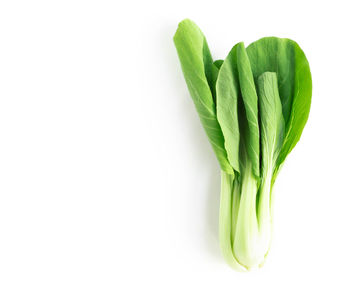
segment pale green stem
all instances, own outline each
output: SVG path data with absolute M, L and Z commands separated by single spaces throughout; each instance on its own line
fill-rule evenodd
M 241 197 L 236 228 L 236 232 L 233 246 L 235 255 L 239 263 L 246 265 L 248 267 L 257 263 L 259 258 L 258 253 L 258 241 L 259 237 L 256 210 L 257 181 L 252 173 L 251 164 L 247 163 L 244 173 L 242 174 L 241 189 Z
M 233 243 L 235 238 L 236 232 L 237 223 L 239 210 L 241 196 L 240 182 L 239 184 L 238 179 L 235 179 L 233 183 L 232 204 L 231 202 L 232 214 L 232 220 L 231 237 L 232 249 L 233 247 Z
M 221 191 L 220 206 L 219 229 L 220 244 L 222 253 L 227 263 L 237 271 L 246 271 L 246 269 L 238 263 L 235 257 L 233 252 L 231 235 L 232 219 L 232 208 L 233 186 L 234 176 L 221 171 Z
M 258 214 L 259 231 L 260 237 L 260 245 L 265 258 L 270 248 L 272 233 L 272 223 L 271 200 L 271 196 L 272 186 L 271 182 L 272 176 L 272 168 L 269 167 L 267 171 L 263 175 L 259 193 Z

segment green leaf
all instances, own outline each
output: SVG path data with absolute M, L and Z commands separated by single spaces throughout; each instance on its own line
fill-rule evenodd
M 308 118 L 310 110 L 312 94 L 312 81 L 311 74 L 308 62 L 304 53 L 296 43 L 294 43 L 295 47 L 295 67 L 294 90 L 294 94 L 291 112 L 290 115 L 289 120 L 286 127 L 287 131 L 279 158 L 278 159 L 278 165 L 282 164 L 286 157 L 291 151 L 300 139 L 303 130 Z
M 251 68 L 249 59 L 245 48 L 243 43 L 239 43 L 237 46 L 237 61 L 239 80 L 240 89 L 244 105 L 245 111 L 245 115 L 247 120 L 246 143 L 246 150 L 252 164 L 252 169 L 255 176 L 259 177 L 260 173 L 259 168 L 260 164 L 259 160 L 260 154 L 259 148 L 260 148 L 259 136 L 258 109 L 258 99 L 255 87 L 254 80 Z
M 312 88 L 311 79 L 311 74 L 307 60 L 303 52 L 295 41 L 287 39 L 282 39 L 274 37 L 269 37 L 258 40 L 247 47 L 247 51 L 255 81 L 256 82 L 261 74 L 268 71 L 277 73 L 278 89 L 281 102 L 283 115 L 285 123 L 285 135 L 282 149 L 278 158 L 277 163 L 278 168 L 282 164 L 286 157 L 294 147 L 299 139 L 308 117 L 311 101 L 311 92 Z
M 224 145 L 224 137 L 216 116 L 216 108 L 211 87 L 214 88 L 216 82 L 214 67 L 217 68 L 214 64 L 205 38 L 199 28 L 191 20 L 184 20 L 179 25 L 174 37 L 174 41 L 181 64 L 183 73 L 190 93 L 200 118 L 202 124 L 217 157 L 223 171 L 233 174 L 233 170 L 228 161 L 226 151 Z
M 256 83 L 259 76 L 263 73 L 268 71 L 271 72 L 276 72 L 278 80 L 279 92 L 283 109 L 283 115 L 286 122 L 288 121 L 290 113 L 293 94 L 293 86 L 295 69 L 294 62 L 294 42 L 290 40 L 273 37 L 265 37 L 251 44 L 247 48 L 247 53 L 249 57 L 254 78 Z
M 238 108 L 237 108 L 239 92 L 239 84 L 237 64 L 237 45 L 233 47 L 221 66 L 218 77 L 216 86 L 217 98 L 217 117 L 223 133 L 225 140 L 224 144 L 227 151 L 228 159 L 231 165 L 235 171 L 240 172 L 239 150 L 240 136 L 238 116 Z
M 266 72 L 259 76 L 257 84 L 259 97 L 259 103 L 261 138 L 262 168 L 264 174 L 271 169 L 273 169 L 282 146 L 284 131 L 284 121 L 282 111 L 282 107 L 278 91 L 278 85 L 276 73 L 270 72 Z
M 247 155 L 251 162 L 254 175 L 259 178 L 259 136 L 258 113 L 258 100 L 255 88 L 253 75 L 250 66 L 249 59 L 242 42 L 233 47 L 221 66 L 218 77 L 216 86 L 217 92 L 217 117 L 224 135 L 225 141 L 225 147 L 227 151 L 229 162 L 236 171 L 240 173 L 240 168 L 247 163 Z
M 209 79 L 208 81 L 212 94 L 215 105 L 216 105 L 216 84 L 219 71 L 223 62 L 223 60 L 216 60 L 212 65 L 211 67 L 212 71 L 211 76 L 212 76 L 209 82 Z
M 224 60 L 216 60 L 215 59 L 214 64 L 218 69 L 219 70 L 224 62 Z

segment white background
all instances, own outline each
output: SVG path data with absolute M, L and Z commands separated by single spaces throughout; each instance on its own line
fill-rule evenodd
M 349 147 L 350 96 L 349 87 L 350 45 L 347 1 L 234 1 L 151 1 L 12 1 L 0 3 L 0 284 L 294 284 L 349 284 L 350 226 Z M 172 40 L 178 21 L 188 17 L 195 21 L 203 30 L 215 58 L 223 58 L 235 43 L 243 41 L 247 44 L 264 36 L 290 37 L 300 44 L 309 59 L 313 77 L 313 101 L 309 120 L 300 142 L 288 158 L 276 183 L 275 229 L 272 249 L 264 268 L 248 273 L 236 273 L 223 262 L 218 245 L 218 216 L 220 181 L 218 164 L 200 123 L 186 87 Z

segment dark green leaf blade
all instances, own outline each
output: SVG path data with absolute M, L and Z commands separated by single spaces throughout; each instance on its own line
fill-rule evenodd
M 215 59 L 214 64 L 218 69 L 219 70 L 224 62 L 224 60 L 216 60 Z
M 260 150 L 259 133 L 258 110 L 258 99 L 255 87 L 254 80 L 249 59 L 244 45 L 242 42 L 237 45 L 237 62 L 239 81 L 240 89 L 244 105 L 247 122 L 247 126 L 248 130 L 245 132 L 247 137 L 245 140 L 246 142 L 246 150 L 252 165 L 253 172 L 256 177 L 259 177 L 260 173 L 259 166 L 260 168 Z
M 281 165 L 284 161 L 286 157 L 294 147 L 300 138 L 302 132 L 307 120 L 310 108 L 312 91 L 311 75 L 308 62 L 303 52 L 300 48 L 297 43 L 289 39 L 282 39 L 274 37 L 269 37 L 258 40 L 247 47 L 247 51 L 250 61 L 255 81 L 256 83 L 259 76 L 263 73 L 268 71 L 277 73 L 279 97 L 280 96 L 285 124 L 285 135 L 283 145 L 277 162 L 277 166 Z
M 278 159 L 278 165 L 282 164 L 286 157 L 291 151 L 300 139 L 303 130 L 306 123 L 308 119 L 309 114 L 311 105 L 312 91 L 312 79 L 308 61 L 307 60 L 304 53 L 295 42 L 295 67 L 294 90 L 294 94 L 292 106 L 290 115 L 288 123 L 286 128 L 287 130 L 282 149 L 280 155 Z
M 282 107 L 278 91 L 278 85 L 276 73 L 268 72 L 264 72 L 258 79 L 258 85 L 257 83 L 259 98 L 259 104 L 261 136 L 262 172 L 265 174 L 276 166 L 275 164 L 283 143 L 284 129 L 284 121 L 282 111 Z
M 238 105 L 239 87 L 237 63 L 237 46 L 234 46 L 226 58 L 221 66 L 218 77 L 216 86 L 217 98 L 217 117 L 223 133 L 225 141 L 225 149 L 227 150 L 228 160 L 235 171 L 240 172 L 239 151 L 240 135 L 238 117 Z
M 210 85 L 215 88 L 215 71 L 213 62 L 205 37 L 197 26 L 191 20 L 184 20 L 179 25 L 174 37 L 174 41 L 181 64 L 182 69 L 187 85 L 203 126 L 220 164 L 222 170 L 228 173 L 234 174 L 233 170 L 228 161 L 227 157 L 227 153 L 224 146 L 224 140 L 222 132 L 216 116 L 216 109 L 212 91 Z
M 294 61 L 294 42 L 288 39 L 282 39 L 274 37 L 265 37 L 251 44 L 247 48 L 247 53 L 249 57 L 254 78 L 256 83 L 259 76 L 263 73 L 268 71 L 271 72 L 276 72 L 278 80 L 279 92 L 283 109 L 284 120 L 287 122 L 289 118 L 291 108 L 291 104 L 293 96 L 293 86 L 295 70 Z
M 216 84 L 219 71 L 223 62 L 223 60 L 217 60 L 215 61 L 214 61 L 211 67 L 212 68 L 211 79 L 208 83 L 210 87 L 212 94 L 213 99 L 216 106 Z

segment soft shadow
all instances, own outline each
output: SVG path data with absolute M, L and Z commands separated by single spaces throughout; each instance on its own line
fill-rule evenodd
M 205 165 L 205 172 L 202 174 L 208 177 L 203 177 L 207 182 L 207 188 L 202 190 L 205 191 L 205 205 L 199 209 L 204 209 L 203 219 L 205 219 L 204 232 L 199 230 L 198 235 L 199 244 L 204 242 L 210 256 L 217 258 L 221 258 L 219 243 L 219 214 L 220 192 L 220 168 L 211 146 L 200 122 L 194 107 L 188 91 L 181 71 L 179 62 L 173 42 L 173 36 L 177 28 L 177 24 L 169 24 L 169 26 L 162 28 L 160 43 L 162 46 L 163 59 L 167 64 L 167 70 L 164 70 L 170 78 L 169 82 L 179 91 L 175 93 L 181 109 L 181 118 L 178 123 L 185 125 L 183 127 L 190 136 L 190 140 L 193 145 L 194 156 L 198 157 L 198 164 L 202 169 Z
M 211 163 L 212 167 L 208 181 L 208 186 L 206 192 L 206 197 L 207 197 L 205 210 L 206 214 L 206 234 L 205 238 L 208 249 L 211 255 L 221 259 L 220 249 L 219 244 L 219 217 L 220 195 L 220 173 L 219 166 L 215 163 Z

